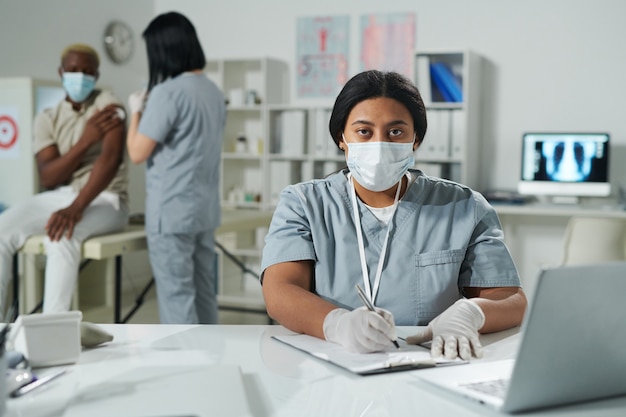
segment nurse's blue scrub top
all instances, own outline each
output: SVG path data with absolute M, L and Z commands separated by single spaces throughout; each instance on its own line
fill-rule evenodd
M 386 257 L 375 305 L 393 313 L 397 325 L 425 325 L 461 297 L 462 287 L 520 287 L 520 281 L 515 265 L 504 242 L 502 229 L 496 213 L 482 195 L 465 186 L 446 180 L 427 176 L 417 170 L 411 170 L 414 181 L 400 201 L 392 221 Z M 355 284 L 363 285 L 363 280 L 349 185 L 345 170 L 321 179 L 288 186 L 282 192 L 265 241 L 261 271 L 274 264 L 293 261 L 312 260 L 315 268 L 314 291 L 321 297 L 340 307 L 351 309 L 363 306 L 355 290 Z M 362 202 L 358 199 L 369 278 L 372 287 L 376 269 L 386 232 L 386 226 L 378 220 Z
M 223 94 L 216 85 L 202 73 L 184 73 L 156 85 L 150 93 L 137 131 L 151 138 L 158 143 L 146 163 L 146 230 L 150 233 L 177 234 L 194 234 L 216 229 L 221 221 L 220 194 L 219 188 L 220 174 L 220 163 L 226 114 Z

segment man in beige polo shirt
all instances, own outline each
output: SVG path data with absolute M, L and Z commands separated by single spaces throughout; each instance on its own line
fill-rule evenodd
M 47 190 L 10 207 L 0 214 L 0 313 L 6 312 L 7 288 L 12 276 L 12 256 L 30 235 L 46 233 L 44 244 L 47 251 L 43 313 L 69 311 L 80 263 L 82 242 L 90 236 L 116 231 L 124 228 L 128 220 L 127 191 L 128 179 L 124 153 L 126 128 L 123 105 L 111 92 L 95 89 L 95 83 L 99 75 L 99 58 L 97 52 L 88 45 L 72 44 L 61 53 L 61 65 L 58 70 L 67 97 L 53 108 L 46 109 L 36 116 L 34 124 L 34 150 L 41 186 Z

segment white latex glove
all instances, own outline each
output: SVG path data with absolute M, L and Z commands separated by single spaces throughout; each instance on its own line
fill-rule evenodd
M 381 351 L 392 345 L 392 341 L 396 339 L 396 334 L 393 316 L 391 312 L 383 309 L 377 309 L 378 313 L 370 311 L 365 307 L 361 307 L 351 311 L 339 308 L 333 310 L 327 314 L 323 324 L 323 329 L 326 340 L 340 344 L 350 350 L 356 352 L 363 353 Z
M 144 107 L 145 103 L 146 93 L 146 89 L 140 90 L 131 93 L 128 99 L 129 109 L 131 113 L 143 112 Z
M 480 307 L 475 303 L 467 299 L 460 299 L 433 320 L 419 333 L 409 337 L 405 340 L 410 344 L 418 344 L 432 340 L 431 353 L 432 358 L 438 358 L 443 356 L 447 359 L 454 359 L 458 357 L 468 361 L 472 355 L 478 358 L 482 357 L 482 347 L 479 340 L 478 330 L 484 325 L 485 317 Z

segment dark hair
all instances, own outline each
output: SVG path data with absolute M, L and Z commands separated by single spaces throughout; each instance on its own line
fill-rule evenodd
M 206 63 L 205 56 L 192 23 L 182 14 L 175 12 L 169 12 L 158 16 L 152 20 L 144 31 L 142 35 L 145 40 L 148 58 L 149 70 L 149 77 L 148 92 L 156 85 L 170 77 L 174 77 L 184 72 L 204 68 Z
M 334 141 L 338 147 L 350 112 L 355 105 L 366 100 L 379 97 L 386 97 L 394 99 L 403 104 L 412 116 L 418 144 L 423 141 L 427 126 L 425 105 L 417 88 L 407 77 L 395 72 L 383 72 L 376 70 L 369 70 L 356 75 L 345 84 L 335 101 L 329 123 L 329 131 Z

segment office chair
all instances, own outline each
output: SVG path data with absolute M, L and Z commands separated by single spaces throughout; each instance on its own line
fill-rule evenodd
M 575 216 L 570 219 L 566 228 L 563 265 L 576 265 L 616 261 L 626 260 L 626 219 L 622 218 L 580 217 Z

